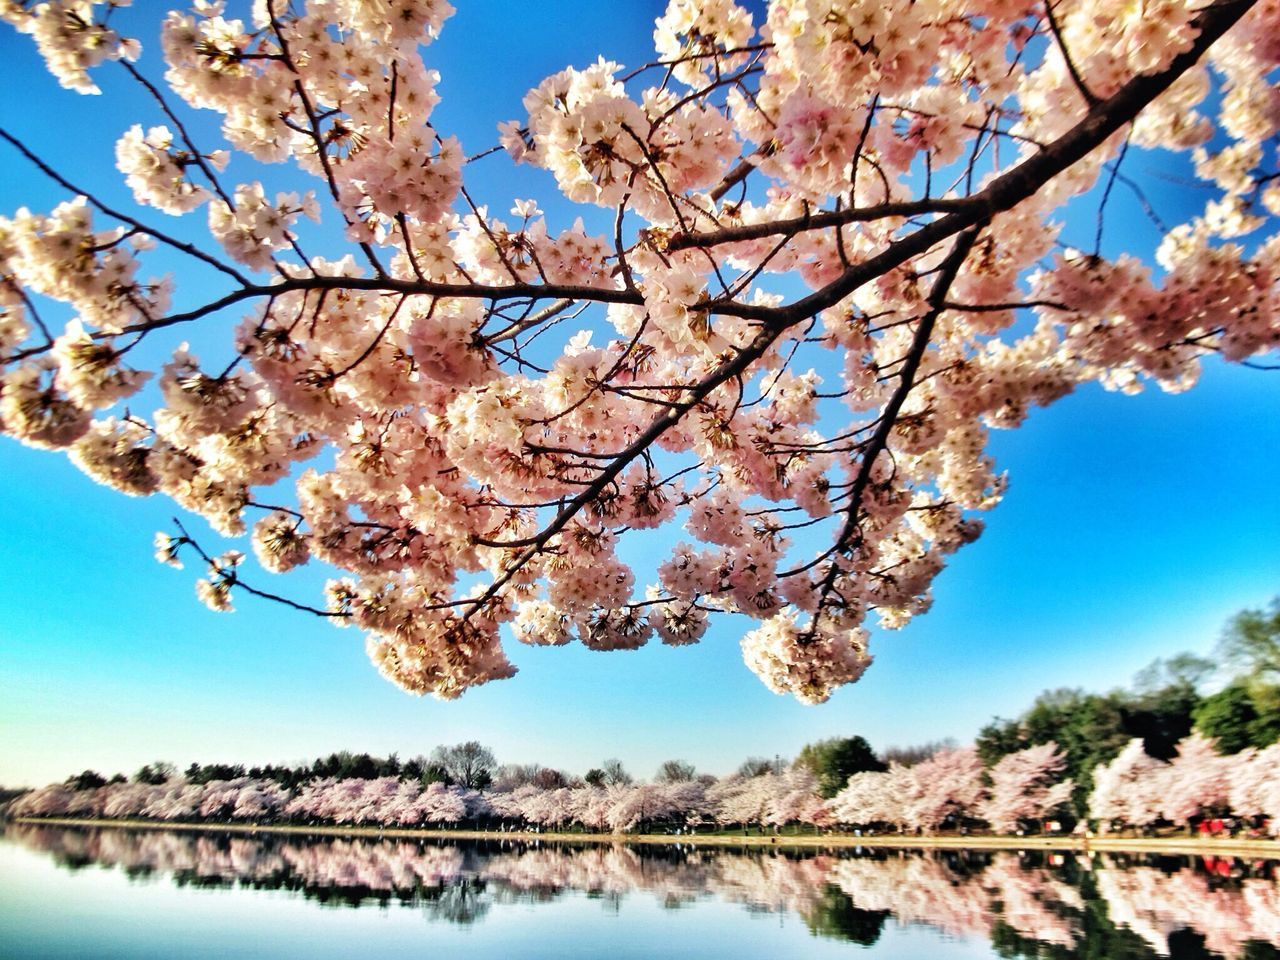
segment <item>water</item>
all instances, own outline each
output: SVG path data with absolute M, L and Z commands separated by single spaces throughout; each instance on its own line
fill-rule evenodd
M 469 960 L 508 958 L 874 958 L 957 960 L 1004 957 L 1116 960 L 1280 957 L 1280 866 L 1273 862 L 1193 858 L 983 852 L 795 852 L 611 846 L 566 847 L 515 843 L 458 843 L 58 828 L 11 824 L 0 839 L 0 957 L 11 958 L 447 957 L 464 952 Z

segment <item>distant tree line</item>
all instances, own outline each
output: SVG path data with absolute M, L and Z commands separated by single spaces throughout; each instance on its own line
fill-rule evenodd
M 461 823 L 625 831 L 655 827 L 671 830 L 702 826 L 778 828 L 791 823 L 924 832 L 987 827 L 1002 832 L 1043 829 L 1046 823 L 1088 818 L 1106 827 L 1151 829 L 1176 824 L 1194 828 L 1203 821 L 1229 816 L 1257 835 L 1277 833 L 1280 810 L 1280 600 L 1267 611 L 1248 609 L 1231 620 L 1217 655 L 1235 671 L 1224 688 L 1201 693 L 1216 663 L 1188 653 L 1156 661 L 1136 676 L 1132 689 L 1097 694 L 1071 689 L 1047 690 L 1016 720 L 997 719 L 983 729 L 972 747 L 957 748 L 950 740 L 876 752 L 862 736 L 833 737 L 805 745 L 793 762 L 750 756 L 728 777 L 700 774 L 684 759 L 662 762 L 651 782 L 638 782 L 615 757 L 579 776 L 537 764 L 499 764 L 490 749 L 472 740 L 406 760 L 342 751 L 300 766 L 253 766 L 191 763 L 181 774 L 170 762 L 147 763 L 129 779 L 88 770 L 9 802 L 14 813 L 43 815 L 140 816 L 161 819 L 289 819 L 295 821 L 405 825 Z
M 347 751 L 335 752 L 306 764 L 251 766 L 240 764 L 191 762 L 184 770 L 165 760 L 148 763 L 128 777 L 119 772 L 109 778 L 90 769 L 66 778 L 64 785 L 78 792 L 113 784 L 133 783 L 158 785 L 178 780 L 197 785 L 242 779 L 270 782 L 290 790 L 315 780 L 370 780 L 388 778 L 474 790 L 509 792 L 526 785 L 545 790 L 585 785 L 594 787 L 629 786 L 637 781 L 618 758 L 606 759 L 581 777 L 536 763 L 499 764 L 492 750 L 474 740 L 455 745 L 438 747 L 431 753 L 402 761 L 395 752 L 385 757 Z M 886 766 L 863 737 L 832 738 L 804 746 L 795 762 L 818 778 L 823 796 L 832 796 L 853 773 L 869 769 L 883 770 Z M 671 784 L 699 780 L 706 784 L 716 781 L 715 776 L 698 773 L 693 764 L 681 759 L 664 760 L 654 775 L 654 782 Z M 783 774 L 794 764 L 789 759 L 754 757 L 745 759 L 731 775 L 740 779 Z M 936 744 L 909 749 L 908 755 L 922 760 L 937 750 Z
M 1077 812 L 1084 814 L 1097 766 L 1111 764 L 1132 739 L 1141 739 L 1147 756 L 1164 761 L 1174 758 L 1176 745 L 1194 731 L 1215 742 L 1219 754 L 1232 755 L 1251 748 L 1261 750 L 1280 740 L 1280 598 L 1274 599 L 1268 610 L 1244 610 L 1230 621 L 1217 647 L 1215 660 L 1187 653 L 1155 661 L 1136 676 L 1132 689 L 1098 693 L 1066 688 L 1044 691 L 1018 719 L 995 719 L 981 730 L 975 743 L 980 757 L 988 768 L 1007 755 L 1053 741 L 1066 757 L 1065 775 L 1075 782 L 1074 803 Z M 1214 692 L 1201 692 L 1217 671 L 1220 663 L 1231 671 L 1228 683 Z

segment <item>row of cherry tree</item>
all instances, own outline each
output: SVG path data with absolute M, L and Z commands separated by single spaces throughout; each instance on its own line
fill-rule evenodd
M 1053 742 L 1009 754 L 986 770 L 975 748 L 942 751 L 914 767 L 892 764 L 885 772 L 867 771 L 853 775 L 827 807 L 830 818 L 839 823 L 888 825 L 901 830 L 931 831 L 971 819 L 985 820 L 997 832 L 1009 832 L 1066 812 L 1075 784 L 1065 773 L 1066 757 Z M 1178 743 L 1176 755 L 1168 762 L 1147 755 L 1142 740 L 1134 738 L 1111 762 L 1096 766 L 1087 804 L 1088 817 L 1107 827 L 1147 828 L 1162 824 L 1192 825 L 1210 815 L 1238 817 L 1263 823 L 1273 836 L 1280 821 L 1280 744 L 1221 756 L 1212 741 L 1196 732 Z
M 973 747 L 943 750 L 913 766 L 892 763 L 887 770 L 856 772 L 833 798 L 824 801 L 814 772 L 800 765 L 748 775 L 644 783 L 582 784 L 545 788 L 529 782 L 510 789 L 481 790 L 390 776 L 367 779 L 319 778 L 291 789 L 271 780 L 249 777 L 194 783 L 177 778 L 163 783 L 110 783 L 85 790 L 70 782 L 46 786 L 15 800 L 10 813 L 19 816 L 137 817 L 162 820 L 272 821 L 399 826 L 470 824 L 496 828 L 584 829 L 617 832 L 651 829 L 695 829 L 702 826 L 780 827 L 797 823 L 824 829 L 840 825 L 930 833 L 983 820 L 999 833 L 1019 830 L 1066 813 L 1074 784 L 1063 776 L 1065 757 L 1053 743 L 1007 755 L 987 770 Z M 1280 745 L 1221 756 L 1207 738 L 1195 733 L 1183 741 L 1170 763 L 1147 756 L 1140 740 L 1133 740 L 1113 761 L 1095 769 L 1088 815 L 1105 826 L 1139 827 L 1165 823 L 1192 825 L 1205 816 L 1233 815 L 1253 821 L 1274 834 L 1280 821 Z
M 270 779 L 247 777 L 196 784 L 178 778 L 158 785 L 141 782 L 110 783 L 81 790 L 73 783 L 54 784 L 29 792 L 14 802 L 9 811 L 15 816 L 137 817 L 164 820 L 282 820 L 391 826 L 444 825 L 466 822 L 493 827 L 563 828 L 574 824 L 588 829 L 624 832 L 655 824 L 695 827 L 702 824 L 776 826 L 797 822 L 824 826 L 829 820 L 813 774 L 800 766 L 778 772 L 651 783 L 580 784 L 546 789 L 529 782 L 508 790 L 482 790 L 394 777 L 313 780 L 292 790 Z

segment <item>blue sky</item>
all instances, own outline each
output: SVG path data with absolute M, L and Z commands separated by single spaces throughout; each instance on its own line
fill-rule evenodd
M 128 773 L 149 760 L 291 762 L 340 749 L 411 755 L 467 738 L 488 743 L 503 761 L 537 761 L 579 773 L 613 755 L 645 777 L 663 760 L 680 756 L 713 773 L 728 772 L 746 755 L 788 756 L 818 737 L 859 733 L 879 747 L 952 737 L 965 742 L 994 715 L 1015 716 L 1045 687 L 1078 686 L 1100 690 L 1124 684 L 1152 658 L 1189 649 L 1208 654 L 1224 621 L 1241 607 L 1261 605 L 1280 590 L 1280 510 L 1274 501 L 1280 434 L 1277 375 L 1212 363 L 1189 394 L 1127 397 L 1088 388 L 1033 416 L 1022 430 L 993 433 L 992 451 L 1012 482 L 980 541 L 958 553 L 936 583 L 934 609 L 903 631 L 873 636 L 874 665 L 863 680 L 816 709 L 770 694 L 742 664 L 735 624 L 715 629 L 695 648 L 597 654 L 578 648 L 509 650 L 522 673 L 448 703 L 410 697 L 377 676 L 358 633 L 243 596 L 233 616 L 210 613 L 194 599 L 195 570 L 175 571 L 153 561 L 151 540 L 176 511 L 166 500 L 130 500 L 89 481 L 61 457 L 0 440 L 0 784 L 44 782 L 87 767 Z M 647 58 L 657 2 L 520 4 L 465 2 L 428 58 L 443 73 L 438 127 L 459 134 L 469 154 L 493 144 L 495 123 L 519 116 L 522 94 L 550 72 L 605 54 L 632 67 Z M 47 77 L 26 40 L 0 27 L 0 121 L 73 177 L 118 199 L 128 195 L 114 170 L 113 140 L 133 122 L 159 122 L 132 93 L 125 102 L 69 95 Z M 9 149 L 0 150 L 0 212 L 49 208 L 60 199 Z M 505 211 L 512 196 L 548 196 L 550 176 L 501 164 L 474 180 L 478 199 Z M 263 585 L 314 602 L 325 574 L 318 570 Z M 1138 218 L 1119 206 L 1108 244 L 1142 242 Z M 121 74 L 108 66 L 96 76 L 109 95 Z

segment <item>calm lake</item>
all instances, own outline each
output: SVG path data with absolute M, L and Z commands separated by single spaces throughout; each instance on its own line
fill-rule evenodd
M 591 846 L 275 837 L 9 825 L 0 837 L 0 956 L 7 958 L 151 958 L 326 957 L 625 958 L 996 958 L 1280 958 L 1280 863 L 1233 859 L 965 851 L 911 852 L 727 850 L 666 847 Z

